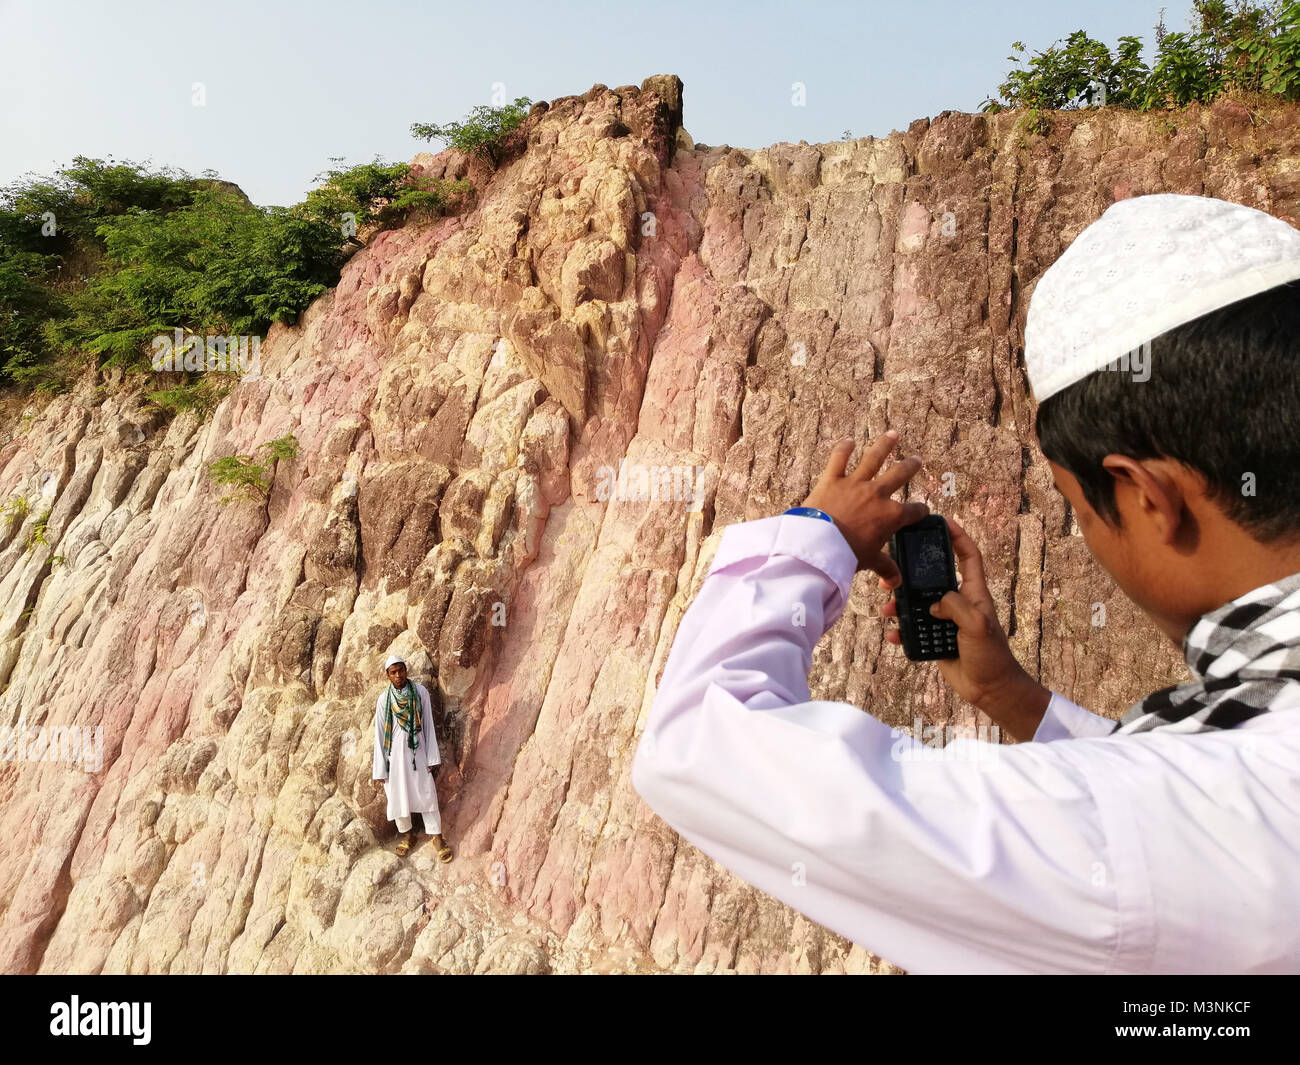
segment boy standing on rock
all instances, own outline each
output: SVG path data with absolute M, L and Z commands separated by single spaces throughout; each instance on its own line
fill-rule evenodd
M 384 665 L 389 683 L 378 698 L 375 713 L 375 738 L 372 775 L 375 780 L 384 782 L 387 799 L 387 818 L 395 821 L 402 838 L 395 849 L 398 856 L 405 856 L 411 848 L 412 811 L 420 812 L 427 833 L 431 835 L 440 860 L 448 863 L 453 852 L 441 836 L 441 822 L 434 777 L 435 767 L 440 764 L 440 755 L 433 723 L 430 695 L 424 686 L 408 679 L 405 661 L 400 655 L 391 655 Z

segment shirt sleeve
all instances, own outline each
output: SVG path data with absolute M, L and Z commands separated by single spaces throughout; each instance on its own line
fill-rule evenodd
M 382 710 L 384 696 L 382 692 L 377 701 L 374 716 L 374 740 L 372 764 L 372 780 L 386 780 L 388 776 L 383 750 L 383 717 Z
M 938 749 L 908 737 L 849 703 L 810 700 L 807 676 L 815 644 L 845 609 L 856 558 L 840 532 L 831 524 L 799 516 L 779 516 L 727 527 L 708 576 L 680 625 L 633 761 L 632 784 L 640 796 L 679 834 L 736 874 L 833 931 L 913 972 L 1105 972 L 1114 969 L 1117 948 L 1141 913 L 1125 914 L 1117 885 L 1126 883 L 1131 897 L 1144 874 L 1126 812 L 1099 808 L 1096 793 L 1106 780 L 1066 753 L 1075 744 L 992 744 L 963 738 Z
M 1089 712 L 1054 691 L 1041 721 L 1032 738 L 1033 742 L 1048 742 L 1061 739 L 1089 738 L 1106 736 L 1113 732 L 1117 721 Z
M 421 700 L 423 717 L 423 726 L 427 738 L 428 756 L 428 766 L 431 767 L 440 764 L 440 750 L 434 726 L 431 704 L 431 697 L 427 688 L 423 684 L 417 685 Z

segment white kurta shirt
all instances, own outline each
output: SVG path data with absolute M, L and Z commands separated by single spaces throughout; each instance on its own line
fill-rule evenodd
M 888 726 L 849 703 L 810 699 L 807 677 L 815 644 L 844 611 L 857 558 L 835 525 L 799 516 L 778 516 L 727 527 L 706 580 L 681 621 L 633 763 L 635 791 L 677 832 L 730 870 L 829 929 L 915 973 L 1162 972 L 1294 972 L 1300 970 L 1300 682 L 1275 708 L 1229 730 L 1187 734 L 1172 728 L 1112 737 L 1113 723 L 1054 694 L 1033 741 L 1012 745 L 957 739 L 941 751 Z
M 372 776 L 376 780 L 386 780 L 387 818 L 391 820 L 438 809 L 435 781 L 428 767 L 440 764 L 440 756 L 433 724 L 430 696 L 426 688 L 418 682 L 413 682 L 421 703 L 423 724 L 414 756 L 415 769 L 407 733 L 394 713 L 389 762 L 389 769 L 385 770 L 383 743 L 387 684 L 377 699 L 375 714 L 375 733 Z

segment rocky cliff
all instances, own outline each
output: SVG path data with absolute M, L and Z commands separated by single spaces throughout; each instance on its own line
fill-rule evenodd
M 0 763 L 0 970 L 58 972 L 893 971 L 891 966 L 742 883 L 679 839 L 642 804 L 629 783 L 632 754 L 675 630 L 728 523 L 766 516 L 801 501 L 834 439 L 895 428 L 928 465 L 913 494 L 962 519 L 979 540 L 1018 655 L 1049 685 L 1098 711 L 1117 715 L 1140 695 L 1183 675 L 1177 655 L 1093 563 L 1035 445 L 1020 348 L 1027 301 L 1039 274 L 1115 198 L 1162 191 L 1214 194 L 1300 222 L 1300 108 L 1218 105 L 1163 117 L 1102 110 L 1055 114 L 1047 136 L 1019 132 L 1016 115 L 942 114 L 884 138 L 750 150 L 694 144 L 682 127 L 682 83 L 663 76 L 535 106 L 498 173 L 451 150 L 415 161 L 429 175 L 472 177 L 479 195 L 466 214 L 376 234 L 294 328 L 274 327 L 262 348 L 261 379 L 240 384 L 207 419 L 162 416 L 129 382 L 94 378 L 44 404 L 10 397 L 0 415 L 0 500 L 22 500 L 0 524 L 0 723 L 46 741 Z M 438 786 L 455 862 L 441 865 L 426 845 L 399 859 L 370 770 L 373 708 L 385 655 L 398 649 L 434 692 L 444 765 Z M 817 648 L 813 695 L 852 701 L 896 726 L 977 723 L 928 666 L 912 665 L 882 639 L 879 590 L 860 574 L 849 611 Z M 276 464 L 270 494 L 226 503 L 204 466 L 292 432 L 301 454 Z

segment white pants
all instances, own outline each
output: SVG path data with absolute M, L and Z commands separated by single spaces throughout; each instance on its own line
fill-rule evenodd
M 440 812 L 437 808 L 429 811 L 422 811 L 421 815 L 426 833 L 430 835 L 436 835 L 441 834 L 441 825 Z M 412 817 L 398 817 L 394 821 L 399 832 L 404 833 L 411 831 L 413 824 Z

